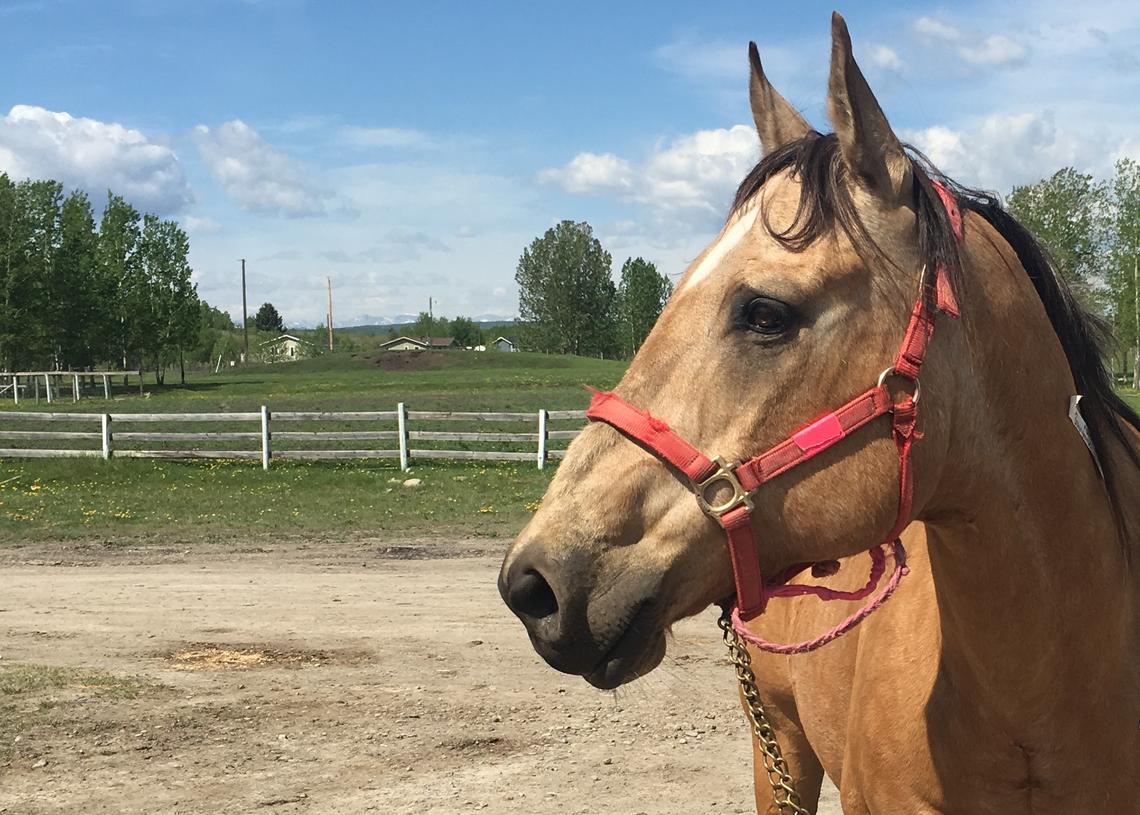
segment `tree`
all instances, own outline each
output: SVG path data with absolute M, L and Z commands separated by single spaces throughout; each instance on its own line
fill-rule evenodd
M 102 359 L 120 361 L 124 369 L 129 368 L 129 357 L 133 350 L 132 341 L 134 316 L 131 308 L 139 298 L 139 281 L 136 274 L 137 259 L 136 254 L 140 237 L 140 214 L 124 199 L 109 192 L 100 223 L 96 256 L 96 275 L 92 285 L 98 290 L 98 300 L 107 311 L 107 317 L 102 323 L 96 343 L 96 356 Z
M 1111 257 L 1107 278 L 1115 334 L 1122 346 L 1131 350 L 1133 378 L 1133 387 L 1140 389 L 1140 164 L 1130 159 L 1120 159 L 1115 166 L 1115 174 L 1111 185 L 1112 203 L 1112 222 Z
M 449 329 L 450 334 L 454 339 L 457 345 L 463 348 L 471 348 L 483 344 L 483 332 L 479 325 L 469 318 L 463 317 L 457 317 L 450 322 Z
M 63 201 L 60 220 L 60 240 L 55 259 L 51 298 L 50 331 L 55 341 L 58 363 L 61 368 L 80 368 L 94 365 L 97 361 L 100 326 L 110 316 L 103 311 L 109 306 L 101 302 L 101 290 L 91 284 L 95 276 L 98 243 L 93 212 L 87 194 L 76 190 Z
M 48 180 L 14 182 L 0 172 L 0 367 L 74 370 L 112 361 L 126 368 L 152 366 L 160 383 L 166 367 L 190 353 L 199 356 L 218 339 L 202 336 L 202 317 L 189 263 L 189 238 L 176 222 L 141 214 L 122 198 L 109 191 L 98 229 L 88 196 L 80 190 L 64 196 L 61 183 Z
M 616 352 L 617 338 L 615 308 L 616 290 L 611 275 L 612 259 L 594 236 L 589 223 L 564 220 L 531 243 L 524 251 L 518 263 L 516 278 L 519 287 L 521 330 L 528 346 L 546 352 L 585 355 L 612 355 Z
M 255 326 L 258 331 L 281 332 L 285 329 L 282 317 L 277 310 L 272 304 L 267 302 L 261 306 L 255 316 Z
M 1103 283 L 1106 266 L 1105 248 L 1107 244 L 1105 229 L 1108 211 L 1107 188 L 1104 184 L 1071 168 L 1064 168 L 1048 178 L 1031 185 L 1015 187 L 1007 199 L 1007 207 L 1048 249 L 1061 275 L 1074 290 L 1087 308 L 1102 314 L 1108 309 L 1103 294 Z
M 432 316 L 427 312 L 420 312 L 415 322 L 408 326 L 408 336 L 415 338 L 443 337 L 449 335 L 450 326 L 446 318 Z
M 629 259 L 623 264 L 617 296 L 617 309 L 622 353 L 630 358 L 634 355 L 654 325 L 672 291 L 672 284 L 668 277 L 658 272 L 654 264 L 639 257 Z

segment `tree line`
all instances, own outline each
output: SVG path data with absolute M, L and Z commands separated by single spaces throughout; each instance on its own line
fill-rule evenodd
M 516 279 L 519 289 L 519 336 L 525 349 L 543 352 L 619 358 L 631 358 L 648 334 L 672 292 L 672 282 L 657 270 L 654 264 L 639 257 L 625 260 L 617 284 L 612 277 L 612 255 L 605 250 L 588 223 L 564 220 L 533 241 L 524 251 L 517 266 Z
M 1116 162 L 1112 179 L 1099 179 L 1067 167 L 1033 184 L 1015 187 L 1007 198 L 1007 207 L 1047 248 L 1059 272 L 1076 291 L 1087 308 L 1102 316 L 1112 327 L 1118 345 L 1108 363 L 1122 377 L 1131 369 L 1133 387 L 1140 387 L 1140 235 L 1140 163 L 1124 158 Z
M 168 366 L 179 364 L 184 382 L 186 360 L 206 360 L 222 333 L 234 327 L 229 316 L 201 301 L 191 278 L 188 237 L 177 222 L 142 213 L 110 191 L 98 220 L 87 194 L 78 190 L 65 194 L 62 183 L 50 180 L 15 181 L 0 172 L 0 370 L 84 370 L 98 366 L 155 371 L 160 385 Z

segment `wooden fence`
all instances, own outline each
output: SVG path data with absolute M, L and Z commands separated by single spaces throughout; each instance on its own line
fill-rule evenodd
M 565 444 L 578 435 L 584 410 L 492 413 L 483 412 L 413 411 L 400 402 L 394 411 L 338 412 L 288 411 L 271 412 L 266 405 L 256 412 L 164 413 L 79 413 L 0 411 L 0 441 L 23 445 L 0 448 L 0 458 L 44 458 L 71 457 L 259 460 L 265 470 L 273 460 L 398 459 L 404 471 L 414 459 L 454 459 L 534 461 L 538 468 L 565 455 Z M 244 449 L 214 449 L 213 444 L 245 441 Z M 184 430 L 151 429 L 157 424 L 191 426 Z M 40 423 L 67 429 L 17 429 Z M 461 442 L 466 449 L 440 448 L 442 442 Z M 374 442 L 395 442 L 395 447 L 376 446 Z M 336 428 L 313 429 L 313 425 L 331 425 Z M 141 425 L 148 429 L 121 429 Z M 493 429 L 505 425 L 510 432 Z M 56 443 L 51 447 L 39 446 L 47 442 Z
M 91 384 L 90 390 L 95 390 L 95 379 L 100 378 L 104 398 L 111 399 L 110 381 L 112 377 L 122 376 L 126 385 L 130 376 L 137 376 L 140 395 L 144 389 L 140 371 L 58 371 L 14 372 L 0 371 L 0 397 L 11 396 L 15 404 L 19 404 L 21 387 L 25 392 L 25 400 L 29 393 L 34 393 L 34 400 L 39 403 L 40 395 L 39 383 L 42 379 L 47 403 L 53 403 L 53 380 L 55 380 L 54 391 L 55 401 L 59 400 L 60 392 L 69 385 L 73 401 L 78 402 L 83 391 L 81 384 L 85 381 Z

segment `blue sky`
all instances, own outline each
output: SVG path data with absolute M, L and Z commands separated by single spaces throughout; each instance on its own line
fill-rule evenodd
M 824 112 L 831 3 L 394 3 L 209 0 L 0 0 L 0 169 L 18 177 L 55 177 L 100 199 L 109 186 L 144 209 L 179 219 L 190 233 L 198 291 L 212 304 L 240 313 L 239 258 L 248 258 L 251 302 L 274 301 L 291 325 L 314 324 L 324 319 L 324 277 L 334 279 L 338 324 L 385 320 L 424 309 L 430 295 L 443 315 L 513 316 L 518 306 L 513 274 L 522 247 L 560 218 L 588 219 L 618 266 L 629 255 L 643 255 L 676 276 L 716 232 L 736 183 L 758 156 L 747 105 L 747 41 L 756 38 L 772 82 L 820 128 L 828 129 Z M 857 4 L 845 9 L 859 59 L 895 128 L 959 180 L 1003 192 L 1068 165 L 1104 176 L 1117 156 L 1140 154 L 1140 4 L 1115 0 Z

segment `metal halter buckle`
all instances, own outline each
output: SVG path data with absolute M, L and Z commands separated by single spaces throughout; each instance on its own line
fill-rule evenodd
M 904 378 L 913 384 L 914 392 L 912 399 L 912 404 L 917 405 L 919 401 L 921 393 L 920 380 L 916 377 L 912 379 L 899 374 L 900 378 Z M 877 386 L 881 387 L 888 377 L 897 374 L 896 368 L 892 366 L 884 370 L 878 377 Z
M 740 506 L 744 506 L 751 512 L 753 508 L 753 503 L 749 494 L 742 486 L 731 465 L 718 456 L 712 459 L 717 468 L 710 476 L 698 482 L 694 482 L 694 492 L 698 502 L 704 512 L 712 517 L 717 518 Z M 729 486 L 733 492 L 732 496 L 724 501 L 716 504 L 711 503 L 707 496 L 708 491 L 722 484 Z

